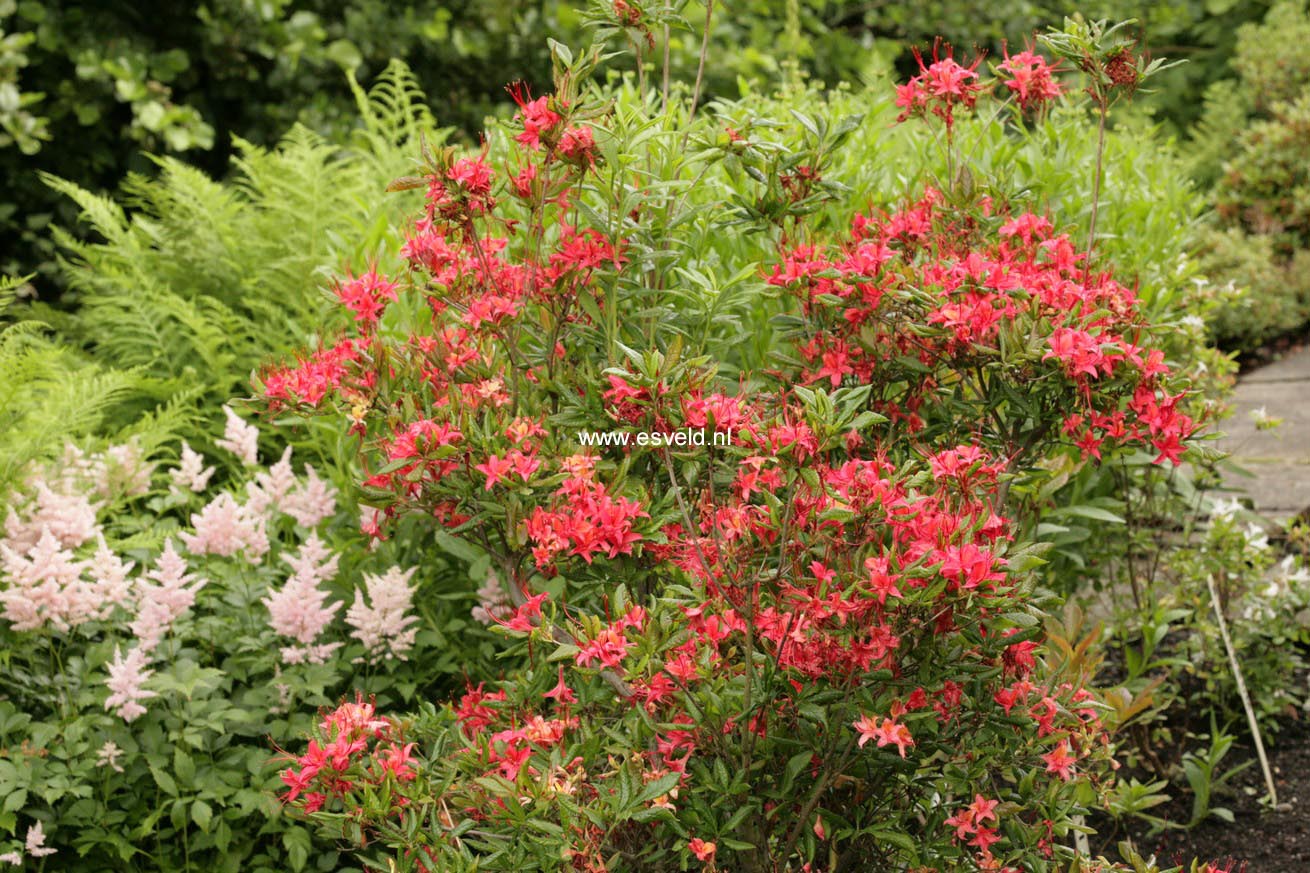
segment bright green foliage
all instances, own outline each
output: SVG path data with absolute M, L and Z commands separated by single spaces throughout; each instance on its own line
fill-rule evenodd
M 0 133 L 0 171 L 14 185 L 0 206 L 0 233 L 8 244 L 3 269 L 17 273 L 39 268 L 50 279 L 46 223 L 69 218 L 32 172 L 39 168 L 96 191 L 116 183 L 126 171 L 146 169 L 139 152 L 182 155 L 214 174 L 225 171 L 235 136 L 269 147 L 296 121 L 333 139 L 351 125 L 352 103 L 339 71 L 374 76 L 392 56 L 404 58 L 416 70 L 440 120 L 473 134 L 487 114 L 507 111 L 504 86 L 517 77 L 542 87 L 550 76 L 542 33 L 578 43 L 588 19 L 616 17 L 609 0 L 551 0 L 539 3 L 433 0 L 326 0 L 169 4 L 139 17 L 130 5 L 73 3 L 68 0 L 3 0 L 0 4 L 0 36 L 0 78 L 16 90 L 1 87 L 0 122 L 13 142 L 7 149 Z M 908 46 L 927 47 L 939 34 L 963 49 L 977 45 L 999 59 L 1004 42 L 1015 48 L 1067 15 L 1140 19 L 1133 32 L 1145 50 L 1169 45 L 1168 54 L 1190 60 L 1165 75 L 1151 109 L 1180 131 L 1196 119 L 1201 104 L 1185 97 L 1226 76 L 1239 25 L 1258 21 L 1268 7 L 1266 0 L 1169 0 L 1146 7 L 1116 0 L 1085 4 L 1054 0 L 875 3 L 846 0 L 720 0 L 712 25 L 705 93 L 736 99 L 740 81 L 776 81 L 799 69 L 826 83 L 868 80 L 893 57 L 909 73 Z M 667 35 L 674 82 L 694 79 L 705 7 L 702 0 L 623 3 L 638 14 L 638 24 L 625 29 L 624 47 L 641 50 L 647 65 L 658 65 Z
M 1253 119 L 1271 117 L 1279 104 L 1296 100 L 1310 84 L 1310 63 L 1303 48 L 1310 38 L 1310 17 L 1304 0 L 1283 0 L 1271 7 L 1263 20 L 1249 22 L 1238 29 L 1231 65 L 1238 77 L 1221 79 L 1210 84 L 1204 94 L 1202 113 L 1191 133 L 1191 152 L 1194 162 L 1193 172 L 1198 181 L 1211 182 L 1219 177 L 1225 163 L 1238 153 L 1235 143 Z
M 1213 83 L 1205 93 L 1204 110 L 1193 130 L 1189 154 L 1193 176 L 1202 184 L 1216 183 L 1213 195 L 1222 233 L 1210 233 L 1204 247 L 1202 269 L 1216 286 L 1232 284 L 1245 293 L 1215 310 L 1211 332 L 1225 348 L 1248 351 L 1306 324 L 1308 288 L 1299 251 L 1310 243 L 1310 66 L 1303 48 L 1310 35 L 1310 11 L 1303 0 L 1284 0 L 1271 8 L 1262 23 L 1249 23 L 1238 30 L 1232 66 L 1238 77 Z
M 1310 82 L 1310 57 L 1304 49 L 1310 38 L 1310 19 L 1305 0 L 1281 0 L 1270 8 L 1262 23 L 1249 23 L 1238 30 L 1232 66 L 1245 86 L 1253 109 L 1263 112 L 1270 111 L 1277 103 L 1295 100 Z
M 1235 80 L 1225 79 L 1211 84 L 1204 93 L 1204 110 L 1192 130 L 1187 149 L 1191 175 L 1199 184 L 1210 187 L 1217 181 L 1225 163 L 1235 152 L 1235 140 L 1249 119 L 1250 107 L 1248 93 Z
M 15 145 L 23 154 L 33 154 L 41 148 L 42 141 L 48 139 L 47 120 L 29 111 L 44 98 L 42 93 L 24 93 L 19 87 L 19 73 L 29 64 L 26 50 L 35 38 L 29 33 L 6 33 L 4 27 L 16 9 L 15 0 L 3 0 L 0 4 L 0 149 Z
M 54 232 L 78 310 L 63 325 L 72 339 L 92 350 L 98 360 L 118 366 L 148 366 L 153 375 L 191 385 L 202 373 L 211 402 L 237 395 L 252 368 L 267 354 L 307 342 L 325 305 L 323 266 L 368 259 L 384 240 L 396 201 L 381 196 L 382 180 L 404 171 L 420 134 L 435 136 L 410 74 L 397 65 L 376 89 L 379 110 L 363 106 L 370 135 L 363 150 L 341 151 L 303 127 L 295 127 L 276 149 L 268 150 L 238 140 L 233 181 L 222 184 L 174 158 L 157 159 L 161 173 L 155 178 L 131 176 L 124 187 L 132 212 L 63 180 L 47 177 L 47 182 L 79 204 L 83 219 L 103 241 L 88 243 L 61 229 Z M 381 111 L 402 104 L 411 108 L 404 117 L 387 119 Z
M 380 74 L 393 56 L 408 59 L 436 104 L 441 121 L 471 129 L 505 100 L 504 87 L 512 76 L 539 81 L 548 76 L 548 61 L 539 34 L 544 29 L 575 28 L 579 13 L 568 3 L 519 4 L 484 0 L 460 4 L 445 0 L 331 0 L 154 4 L 147 10 L 123 3 L 83 3 L 66 0 L 0 0 L 0 174 L 8 183 L 0 205 L 0 268 L 12 272 L 40 271 L 47 281 L 53 278 L 44 226 L 71 217 L 35 176 L 40 169 L 95 191 L 115 185 L 128 171 L 149 171 L 141 152 L 184 156 L 215 176 L 226 171 L 238 138 L 270 148 L 297 121 L 337 142 L 343 140 L 354 122 L 355 105 L 342 71 L 370 79 Z

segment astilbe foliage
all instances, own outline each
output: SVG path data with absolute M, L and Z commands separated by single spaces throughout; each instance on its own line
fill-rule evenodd
M 11 663 L 1 679 L 0 741 L 15 752 L 2 768 L 13 833 L 20 815 L 32 830 L 28 844 L 0 843 L 0 860 L 38 858 L 57 849 L 64 858 L 95 856 L 94 869 L 211 869 L 288 870 L 303 867 L 311 845 L 303 826 L 285 819 L 269 824 L 259 804 L 243 801 L 279 783 L 269 763 L 268 741 L 285 742 L 310 726 L 317 706 L 341 693 L 364 688 L 386 700 L 415 695 L 421 668 L 430 683 L 436 658 L 412 607 L 414 570 L 389 569 L 379 554 L 361 561 L 346 548 L 366 542 L 346 524 L 328 525 L 337 514 L 336 492 L 307 465 L 297 474 L 289 449 L 272 466 L 246 466 L 258 443 L 256 429 L 233 412 L 224 444 L 234 457 L 207 456 L 182 444 L 174 467 L 128 443 L 91 451 L 70 446 L 59 463 L 29 465 L 23 485 L 11 493 L 0 548 L 0 634 Z M 142 849 L 103 824 L 132 819 Z M 223 460 L 238 476 L 210 486 L 211 475 Z M 342 610 L 360 583 L 370 600 Z M 234 797 L 233 782 L 258 781 Z M 150 813 L 171 807 L 179 811 L 150 820 Z M 351 661 L 368 660 L 371 669 L 356 671 Z M 208 762 L 198 777 L 192 756 Z M 412 657 L 422 668 L 397 663 Z
M 270 409 L 341 410 L 360 439 L 375 536 L 399 515 L 417 511 L 487 553 L 511 607 L 487 612 L 509 637 L 526 641 L 526 667 L 439 710 L 427 707 L 404 733 L 405 778 L 381 779 L 364 745 L 327 723 L 284 776 L 287 801 L 360 844 L 387 847 L 396 869 L 684 869 L 780 870 L 821 859 L 871 869 L 1053 870 L 1072 854 L 1062 843 L 1076 814 L 1112 780 L 1101 706 L 1083 680 L 1039 668 L 1041 606 L 1034 601 L 1036 554 L 1008 517 L 1007 482 L 1058 452 L 1098 455 L 1150 445 L 1162 462 L 1177 462 L 1192 429 L 1128 288 L 1081 265 L 1082 256 L 1042 216 L 929 191 L 896 213 L 857 216 L 847 237 L 827 244 L 798 228 L 775 263 L 756 265 L 784 294 L 776 368 L 722 379 L 706 357 L 605 343 L 599 327 L 630 271 L 623 223 L 597 220 L 595 176 L 608 146 L 602 119 L 587 110 L 574 65 L 561 76 L 556 94 L 533 99 L 521 90 L 512 154 L 428 154 L 427 174 L 396 186 L 425 189 L 425 208 L 406 242 L 407 276 L 347 279 L 338 295 L 355 314 L 356 332 L 262 375 Z M 574 436 L 580 427 L 670 436 L 687 428 L 731 437 L 697 453 L 650 441 L 585 451 Z M 401 744 L 389 716 L 374 737 Z

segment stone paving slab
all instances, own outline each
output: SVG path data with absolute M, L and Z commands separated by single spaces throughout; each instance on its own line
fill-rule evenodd
M 1256 511 L 1274 519 L 1283 520 L 1310 508 L 1310 349 L 1301 349 L 1276 362 L 1249 373 L 1238 381 L 1233 400 L 1233 416 L 1220 426 L 1225 435 L 1216 446 L 1232 455 L 1232 462 L 1251 473 L 1251 478 L 1231 473 L 1225 477 L 1225 484 L 1233 489 L 1244 491 L 1251 497 Z M 1260 410 L 1283 422 L 1279 427 L 1267 430 L 1257 429 L 1255 413 Z
M 1234 415 L 1221 425 L 1226 436 L 1217 443 L 1225 451 L 1252 457 L 1303 457 L 1310 461 L 1310 380 L 1291 382 L 1247 382 L 1243 380 L 1237 387 L 1234 399 Z M 1253 413 L 1262 409 L 1270 416 L 1282 419 L 1283 423 L 1278 427 L 1267 430 L 1258 430 Z
M 1229 471 L 1223 479 L 1227 487 L 1244 493 L 1249 496 L 1256 512 L 1274 520 L 1285 521 L 1310 507 L 1310 461 L 1300 463 L 1288 462 L 1254 462 L 1244 459 L 1235 459 L 1242 469 L 1252 475 L 1248 477 Z

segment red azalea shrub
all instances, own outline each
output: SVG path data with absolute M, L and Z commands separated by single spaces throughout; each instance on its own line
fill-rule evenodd
M 635 348 L 617 341 L 623 284 L 648 266 L 628 251 L 625 228 L 642 216 L 607 208 L 598 175 L 606 149 L 621 149 L 586 110 L 576 75 L 563 76 L 558 94 L 534 99 L 518 90 L 518 150 L 508 156 L 430 154 L 426 177 L 401 184 L 426 189 L 426 208 L 404 247 L 412 269 L 402 282 L 367 273 L 338 287 L 357 332 L 263 377 L 270 408 L 342 408 L 364 445 L 365 490 L 382 509 L 365 527 L 382 536 L 386 517 L 418 510 L 490 557 L 514 609 L 498 618 L 526 665 L 489 689 L 479 683 L 448 707 L 423 711 L 402 735 L 390 718 L 356 731 L 335 714 L 287 774 L 287 801 L 361 844 L 386 846 L 395 869 L 735 869 L 1056 870 L 1072 853 L 1062 844 L 1074 817 L 1110 782 L 1109 747 L 1088 679 L 1043 662 L 1033 568 L 1041 563 L 1007 517 L 1007 483 L 1065 452 L 1092 457 L 1149 446 L 1161 462 L 1176 462 L 1192 427 L 1130 292 L 1104 271 L 1093 271 L 1045 218 L 997 202 L 929 191 L 897 212 L 857 216 L 845 239 L 789 246 L 760 272 L 785 293 L 776 369 L 720 378 L 706 350 Z M 648 438 L 586 450 L 578 431 L 617 429 Z M 697 450 L 664 439 L 687 428 L 731 437 Z M 936 62 L 919 85 L 933 101 Z M 944 70 L 964 89 L 970 69 Z

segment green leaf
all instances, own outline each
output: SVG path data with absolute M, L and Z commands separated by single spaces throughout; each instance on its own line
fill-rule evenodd
M 28 793 L 26 789 L 20 789 L 6 796 L 3 805 L 3 810 L 7 812 L 15 812 L 23 808 L 27 801 Z
M 193 759 L 179 745 L 174 752 L 174 775 L 184 788 L 190 788 L 194 786 L 195 766 Z
M 191 818 L 202 831 L 208 832 L 213 816 L 212 808 L 204 800 L 196 799 L 191 806 Z
M 157 767 L 152 765 L 150 771 L 160 789 L 171 796 L 176 797 L 179 795 L 178 787 L 173 777 L 163 770 Z
M 890 843 L 909 852 L 915 852 L 915 844 L 911 837 L 904 833 L 884 830 L 873 830 L 868 833 L 876 839 L 882 842 Z
M 645 787 L 638 795 L 635 802 L 639 805 L 643 805 L 657 798 L 667 794 L 679 781 L 681 774 L 675 772 L 671 772 L 649 783 Z
M 311 845 L 310 835 L 304 828 L 296 827 L 283 834 L 282 842 L 288 856 L 288 861 L 292 870 L 296 873 L 304 869 L 310 853 Z
M 1089 505 L 1078 505 L 1061 508 L 1052 515 L 1068 515 L 1117 524 L 1124 524 L 1125 520 L 1121 516 L 1102 508 Z

